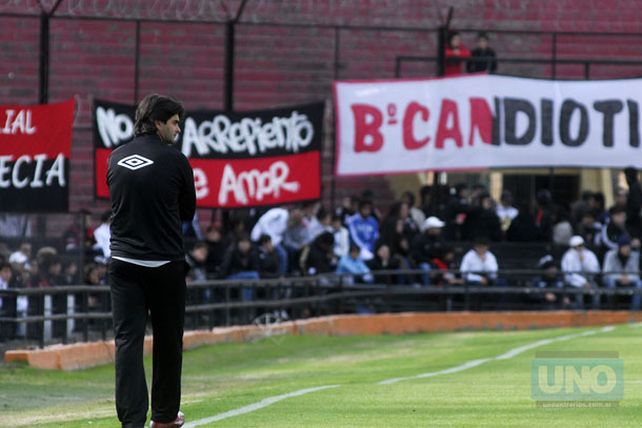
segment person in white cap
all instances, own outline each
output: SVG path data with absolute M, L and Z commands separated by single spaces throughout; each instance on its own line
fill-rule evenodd
M 562 271 L 565 276 L 565 281 L 570 287 L 591 289 L 596 287 L 594 280 L 594 275 L 600 272 L 600 265 L 595 253 L 585 247 L 584 239 L 578 235 L 574 235 L 569 241 L 570 248 L 565 252 L 562 258 L 561 265 Z M 576 305 L 578 309 L 583 307 L 583 294 L 576 294 Z M 593 308 L 598 309 L 600 298 L 599 294 L 594 294 L 593 299 Z
M 433 260 L 437 258 L 441 258 L 445 244 L 443 239 L 442 232 L 445 223 L 436 217 L 432 216 L 425 220 L 422 226 L 423 233 L 414 237 L 411 243 L 410 252 L 410 256 L 416 267 L 422 271 L 422 283 L 425 287 L 430 285 L 430 272 L 433 266 Z

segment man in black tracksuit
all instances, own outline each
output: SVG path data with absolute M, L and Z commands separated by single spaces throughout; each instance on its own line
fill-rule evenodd
M 184 418 L 179 410 L 181 384 L 182 348 L 185 302 L 185 257 L 180 222 L 192 220 L 195 212 L 195 192 L 192 170 L 186 157 L 172 145 L 180 131 L 179 124 L 184 112 L 182 105 L 172 98 L 150 94 L 142 100 L 137 109 L 134 140 L 114 150 L 109 160 L 107 179 L 112 207 L 111 240 L 112 259 L 109 268 L 109 283 L 111 288 L 116 349 L 116 409 L 123 427 L 144 427 L 148 407 L 148 395 L 143 363 L 143 346 L 148 311 L 151 317 L 153 337 L 152 427 L 173 427 L 182 425 Z

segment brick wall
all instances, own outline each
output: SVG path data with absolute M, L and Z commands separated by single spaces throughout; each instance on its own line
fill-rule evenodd
M 550 33 L 534 34 L 498 33 L 502 31 L 553 31 L 642 32 L 642 9 L 637 1 L 611 0 L 469 0 L 453 1 L 385 0 L 323 1 L 301 0 L 249 0 L 236 31 L 235 108 L 241 110 L 278 106 L 326 99 L 330 108 L 332 79 L 394 78 L 396 55 L 435 56 L 437 27 L 449 4 L 456 6 L 452 27 L 463 29 L 464 42 L 472 45 L 475 29 L 487 29 L 491 35 L 491 41 L 501 57 L 550 58 L 553 40 Z M 184 101 L 188 109 L 222 108 L 225 29 L 223 22 L 239 6 L 239 0 L 164 2 L 153 1 L 63 0 L 51 23 L 51 55 L 50 98 L 52 102 L 75 97 L 79 107 L 73 138 L 71 177 L 71 211 L 88 208 L 99 213 L 106 205 L 93 201 L 91 121 L 90 109 L 93 98 L 132 103 L 143 94 L 153 91 L 171 93 Z M 38 101 L 39 11 L 36 1 L 18 0 L 0 3 L 0 103 L 34 103 Z M 559 35 L 556 54 L 561 58 L 642 59 L 642 35 Z M 370 186 L 385 203 L 391 198 L 383 178 L 336 179 L 336 196 L 357 193 Z M 333 131 L 331 113 L 327 118 L 323 169 L 324 199 L 328 202 L 332 178 Z M 513 74 L 546 77 L 552 73 L 549 65 L 513 65 L 500 62 L 500 71 Z M 640 66 L 592 66 L 592 76 L 603 77 L 640 75 Z M 435 75 L 435 66 L 428 63 L 407 63 L 401 68 L 402 76 Z M 583 78 L 582 65 L 557 66 L 558 77 Z M 136 21 L 140 19 L 139 88 L 135 88 Z M 288 28 L 277 24 L 298 24 Z

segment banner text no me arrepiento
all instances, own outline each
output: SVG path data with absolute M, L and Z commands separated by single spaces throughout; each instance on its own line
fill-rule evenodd
M 642 79 L 591 81 L 556 81 L 485 75 L 476 75 L 455 78 L 403 81 L 335 82 L 335 103 L 337 114 L 337 159 L 336 170 L 338 175 L 380 174 L 432 170 L 474 169 L 504 167 L 547 167 L 566 166 L 589 167 L 642 167 L 640 143 L 640 104 L 642 100 Z
M 273 205 L 320 198 L 320 156 L 324 103 L 317 103 L 277 109 L 248 112 L 226 113 L 215 111 L 201 111 L 187 112 L 185 120 L 181 124 L 182 132 L 176 145 L 188 158 L 193 168 L 198 207 L 225 207 L 229 208 Z M 105 179 L 108 157 L 114 148 L 131 140 L 134 133 L 134 106 L 97 101 L 94 105 L 94 121 L 96 197 L 107 198 L 109 194 Z

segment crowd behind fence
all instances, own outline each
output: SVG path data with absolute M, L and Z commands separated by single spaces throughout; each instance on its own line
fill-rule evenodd
M 625 310 L 630 308 L 632 300 L 642 295 L 642 289 L 633 287 L 607 288 L 603 287 L 587 288 L 565 287 L 544 288 L 534 285 L 534 279 L 542 272 L 530 269 L 515 269 L 498 271 L 499 285 L 481 286 L 466 282 L 460 285 L 421 286 L 422 270 L 388 271 L 377 272 L 376 278 L 391 277 L 391 282 L 356 283 L 350 275 L 328 275 L 243 281 L 213 280 L 200 281 L 189 284 L 186 312 L 186 329 L 209 329 L 215 327 L 255 323 L 268 326 L 282 321 L 326 315 L 351 313 L 364 314 L 413 311 L 454 311 L 596 309 Z M 4 301 L 0 324 L 0 341 L 43 346 L 47 344 L 109 339 L 113 337 L 110 304 L 109 287 L 76 285 L 50 288 L 18 289 L 0 290 L 0 297 Z M 17 311 L 18 302 L 27 298 L 29 311 Z M 253 297 L 250 301 L 246 297 L 247 290 L 251 290 Z M 92 298 L 98 301 L 97 305 L 89 304 Z

